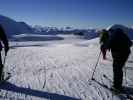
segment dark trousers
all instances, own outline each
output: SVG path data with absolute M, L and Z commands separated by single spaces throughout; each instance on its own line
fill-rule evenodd
M 106 55 L 107 49 L 101 49 L 103 57 L 103 59 L 106 59 Z
M 114 79 L 113 83 L 114 87 L 119 89 L 120 88 L 122 87 L 123 77 L 123 68 L 128 58 L 129 54 L 123 56 L 120 56 L 118 59 L 118 55 L 116 59 L 115 57 L 113 60 L 113 81 Z
M 2 63 L 2 59 L 1 54 L 0 52 L 0 80 L 2 80 L 3 67 L 4 67 Z

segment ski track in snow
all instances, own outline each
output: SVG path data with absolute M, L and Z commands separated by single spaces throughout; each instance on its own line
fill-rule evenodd
M 57 44 L 53 46 L 41 46 L 21 47 L 17 47 L 13 48 L 9 51 L 8 56 L 6 60 L 5 71 L 7 71 L 11 72 L 12 76 L 10 80 L 8 82 L 1 86 L 0 99 L 15 100 L 80 100 L 78 99 L 85 100 L 119 100 L 121 99 L 117 96 L 113 96 L 112 98 L 112 93 L 97 84 L 93 82 L 91 83 L 94 83 L 90 85 L 90 81 L 91 77 L 99 52 L 99 48 L 98 39 L 95 39 L 91 40 L 85 40 L 81 42 L 72 43 L 64 44 L 66 43 L 61 44 Z M 104 61 L 100 58 L 99 64 L 98 64 L 95 75 L 94 76 L 96 80 L 109 86 L 111 85 L 109 81 L 104 78 L 103 79 L 103 74 L 106 74 L 111 80 L 112 78 L 112 59 L 110 54 L 108 51 L 107 57 L 108 59 Z M 128 75 L 127 81 L 133 83 L 133 78 L 128 78 L 132 75 L 132 71 L 129 71 L 130 75 Z M 129 59 L 132 61 L 133 55 L 131 54 Z M 132 66 L 133 64 L 129 63 L 125 66 Z

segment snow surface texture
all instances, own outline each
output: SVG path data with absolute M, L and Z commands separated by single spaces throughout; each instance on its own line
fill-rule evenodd
M 12 76 L 9 81 L 0 86 L 1 91 L 0 94 L 0 99 L 11 100 L 119 100 L 122 98 L 126 100 L 126 98 L 117 96 L 113 96 L 111 92 L 92 81 L 90 81 L 92 73 L 94 69 L 99 53 L 99 49 L 98 38 L 91 40 L 83 40 L 71 35 L 58 35 L 63 38 L 63 40 L 45 41 L 20 41 L 10 42 L 11 48 L 6 59 L 5 67 L 5 71 L 11 72 Z M 102 60 L 101 56 L 94 76 L 94 78 L 98 81 L 107 85 L 110 87 L 111 85 L 110 81 L 103 77 L 104 74 L 108 76 L 112 81 L 112 59 L 110 54 L 108 51 L 107 56 L 107 60 Z M 127 82 L 130 87 L 133 83 L 132 70 L 128 70 L 127 77 Z M 132 67 L 133 63 L 133 55 L 131 54 L 126 66 Z M 21 35 L 16 37 L 19 38 L 27 35 Z M 125 86 L 125 77 L 123 83 Z

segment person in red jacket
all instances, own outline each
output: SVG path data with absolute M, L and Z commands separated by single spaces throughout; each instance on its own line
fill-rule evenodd
M 4 45 L 5 54 L 6 56 L 9 49 L 8 41 L 6 35 L 2 26 L 0 24 L 0 82 L 3 78 L 3 74 L 1 73 L 3 73 L 3 69 L 4 65 L 2 63 L 2 59 L 1 54 L 2 48 Z

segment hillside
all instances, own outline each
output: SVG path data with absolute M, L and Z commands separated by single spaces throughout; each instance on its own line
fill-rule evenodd
M 5 31 L 8 36 L 9 37 L 16 34 L 30 33 L 32 33 L 33 32 L 31 27 L 27 24 L 24 22 L 17 22 L 14 20 L 8 17 L 1 15 L 0 16 L 0 23 L 3 27 Z

